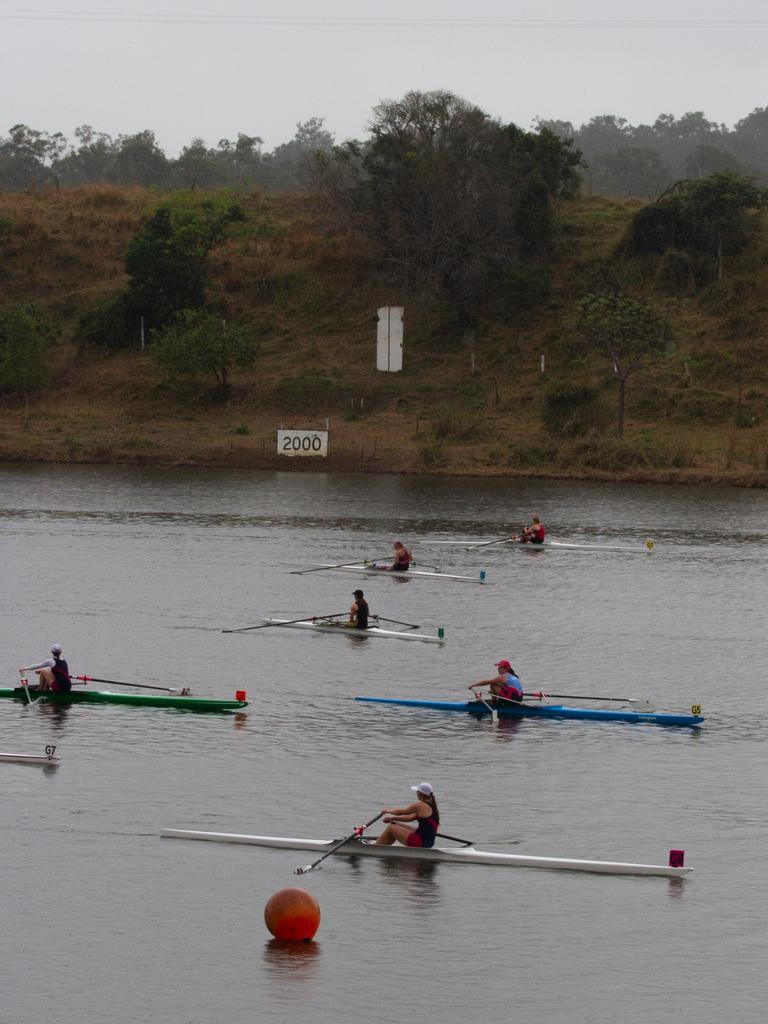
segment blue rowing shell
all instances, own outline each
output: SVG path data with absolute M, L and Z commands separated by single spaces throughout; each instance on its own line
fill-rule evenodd
M 703 717 L 691 714 L 656 713 L 627 710 L 595 709 L 558 705 L 505 704 L 496 708 L 500 717 L 517 718 L 523 717 L 625 722 L 638 724 L 643 723 L 667 726 L 699 727 L 704 721 Z M 490 715 L 490 708 L 480 701 L 455 702 L 451 701 L 385 698 L 357 696 L 356 701 L 456 712 L 464 712 L 477 716 Z

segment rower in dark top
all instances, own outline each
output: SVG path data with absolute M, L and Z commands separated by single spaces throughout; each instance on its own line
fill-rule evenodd
M 409 549 L 400 541 L 395 541 L 393 545 L 394 553 L 394 561 L 392 565 L 388 567 L 388 571 L 399 572 L 404 572 L 408 570 L 413 560 L 413 556 Z
M 355 599 L 350 609 L 349 620 L 346 624 L 349 628 L 363 629 L 367 629 L 369 625 L 369 607 L 367 602 L 364 597 L 364 592 L 358 589 L 354 591 L 353 595 Z
M 405 846 L 431 848 L 434 844 L 440 821 L 439 812 L 432 785 L 425 782 L 409 788 L 416 793 L 416 800 L 411 804 L 402 808 L 385 808 L 382 812 L 386 815 L 383 819 L 387 826 L 376 840 L 376 845 L 392 845 L 397 842 Z M 407 823 L 416 821 L 416 827 L 412 828 Z
M 61 645 L 53 644 L 51 650 L 52 657 L 37 664 L 21 668 L 19 672 L 35 671 L 38 677 L 37 689 L 41 691 L 50 691 L 58 693 L 69 693 L 71 689 L 71 680 L 67 662 L 61 657 L 62 651 Z

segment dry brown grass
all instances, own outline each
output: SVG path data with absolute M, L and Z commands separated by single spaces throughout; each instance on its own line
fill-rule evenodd
M 768 478 L 768 399 L 752 398 L 761 422 L 751 430 L 739 430 L 731 424 L 686 423 L 642 414 L 642 389 L 653 383 L 661 393 L 683 386 L 684 363 L 701 345 L 721 342 L 725 319 L 748 305 L 750 331 L 768 337 L 768 267 L 764 258 L 730 268 L 728 283 L 706 298 L 653 295 L 673 321 L 678 350 L 672 358 L 638 378 L 630 394 L 628 434 L 677 454 L 679 466 L 635 466 L 622 473 L 584 467 L 543 431 L 539 414 L 541 395 L 549 381 L 572 373 L 567 360 L 551 343 L 580 288 L 612 253 L 637 203 L 589 198 L 561 207 L 563 232 L 553 300 L 536 321 L 518 326 L 489 322 L 477 336 L 475 376 L 470 375 L 470 353 L 460 344 L 443 345 L 439 314 L 401 296 L 373 271 L 372 254 L 317 197 L 305 195 L 266 196 L 254 190 L 241 198 L 250 222 L 214 255 L 212 292 L 231 316 L 260 324 L 266 336 L 257 369 L 234 377 L 235 391 L 227 406 L 210 402 L 205 384 L 176 389 L 159 381 L 148 360 L 136 351 L 109 357 L 78 354 L 73 329 L 78 313 L 125 282 L 123 258 L 129 241 L 159 197 L 143 189 L 92 188 L 0 195 L 0 220 L 11 224 L 0 250 L 0 302 L 35 301 L 59 310 L 70 330 L 56 354 L 58 382 L 68 399 L 40 397 L 25 428 L 18 400 L 0 401 L 0 458 L 281 466 L 298 465 L 273 458 L 274 430 L 279 424 L 320 426 L 329 416 L 332 428 L 331 468 L 510 475 L 514 474 L 689 481 L 721 480 L 763 486 Z M 406 370 L 397 376 L 375 371 L 375 309 L 380 305 L 406 303 Z M 614 400 L 605 366 L 595 357 L 586 372 L 606 387 L 606 401 Z M 538 371 L 540 352 L 547 352 L 547 373 L 543 381 Z M 721 391 L 735 397 L 734 384 L 722 381 Z M 307 383 L 326 380 L 319 393 Z

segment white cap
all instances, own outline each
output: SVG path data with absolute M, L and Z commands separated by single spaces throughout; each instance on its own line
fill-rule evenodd
M 59 643 L 54 643 L 51 649 L 51 653 L 61 653 L 62 651 L 62 647 Z
M 415 786 L 410 787 L 412 791 L 425 795 L 429 796 L 433 795 L 433 787 L 427 782 L 423 782 Z

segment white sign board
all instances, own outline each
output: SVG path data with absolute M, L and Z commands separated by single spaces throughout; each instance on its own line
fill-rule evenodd
M 304 456 L 316 456 L 327 457 L 329 453 L 329 430 L 312 430 L 278 429 L 277 434 L 277 454 L 291 457 Z
M 403 321 L 404 307 L 380 307 L 378 311 L 377 338 L 377 370 L 387 372 L 398 372 L 402 370 L 403 356 Z

